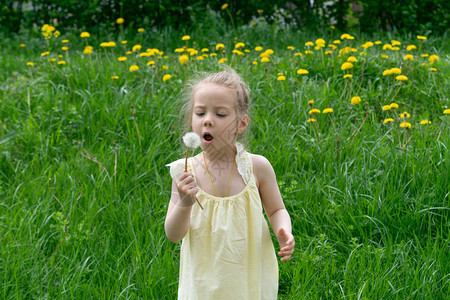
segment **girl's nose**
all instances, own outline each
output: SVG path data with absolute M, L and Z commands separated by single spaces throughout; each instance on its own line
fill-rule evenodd
M 204 120 L 203 121 L 203 125 L 206 126 L 212 126 L 213 124 L 212 114 L 207 113 L 205 116 Z

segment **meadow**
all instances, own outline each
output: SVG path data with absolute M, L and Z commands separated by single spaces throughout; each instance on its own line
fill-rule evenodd
M 60 32 L 55 24 L 46 24 L 34 32 L 3 38 L 0 50 L 0 296 L 4 299 L 78 298 L 121 299 L 176 299 L 180 244 L 173 244 L 166 238 L 163 225 L 170 195 L 171 178 L 166 164 L 182 157 L 185 150 L 181 142 L 180 101 L 185 83 L 198 71 L 219 71 L 222 65 L 229 65 L 240 73 L 251 88 L 250 128 L 243 142 L 249 151 L 266 156 L 274 167 L 285 204 L 290 213 L 297 243 L 293 259 L 280 265 L 279 299 L 446 299 L 450 297 L 449 231 L 450 125 L 448 37 L 430 37 L 413 34 L 380 33 L 370 37 L 359 33 L 340 33 L 328 27 L 314 33 L 290 31 L 264 24 L 227 30 L 183 32 L 171 30 L 106 31 L 97 35 L 82 31 Z

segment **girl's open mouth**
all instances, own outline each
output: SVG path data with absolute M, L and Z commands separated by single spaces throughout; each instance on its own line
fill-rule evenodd
M 207 142 L 212 142 L 213 138 L 213 136 L 211 134 L 207 133 L 206 132 L 203 136 L 204 141 Z

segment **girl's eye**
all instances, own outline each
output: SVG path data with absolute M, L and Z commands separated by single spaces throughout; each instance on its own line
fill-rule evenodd
M 227 115 L 217 113 L 217 116 L 220 117 L 225 117 Z
M 201 112 L 197 112 L 196 115 L 198 116 L 202 116 L 206 113 Z

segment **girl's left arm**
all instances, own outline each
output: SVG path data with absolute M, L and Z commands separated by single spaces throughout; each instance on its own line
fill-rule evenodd
M 280 249 L 278 255 L 282 257 L 280 261 L 286 261 L 290 259 L 294 251 L 295 244 L 295 240 L 292 234 L 292 228 L 290 216 L 286 209 L 281 196 L 277 182 L 275 173 L 269 161 L 265 157 L 257 155 L 253 155 L 253 164 L 255 177 L 259 186 L 259 191 L 263 205 L 273 231 L 276 235 L 279 243 Z

